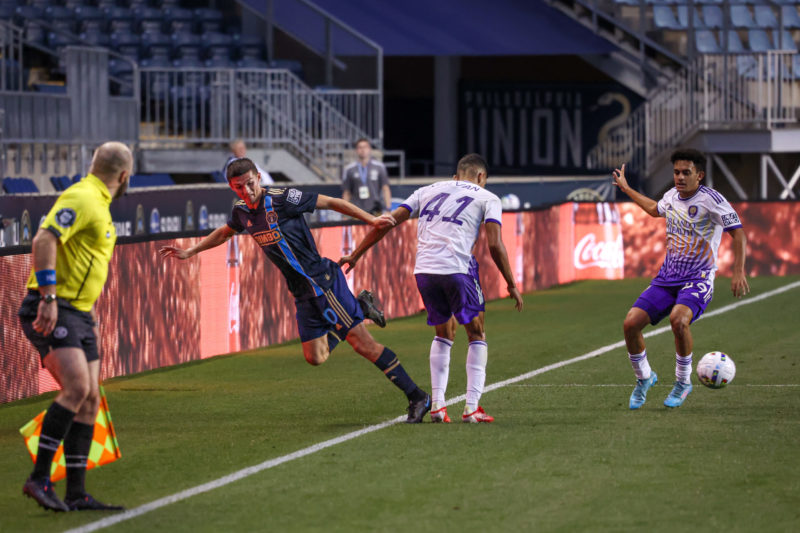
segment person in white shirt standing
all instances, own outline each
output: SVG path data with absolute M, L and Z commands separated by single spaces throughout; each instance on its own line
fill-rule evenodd
M 479 281 L 471 268 L 472 250 L 483 222 L 485 226 L 491 257 L 506 281 L 510 297 L 515 300 L 517 310 L 522 311 L 523 299 L 515 284 L 501 232 L 502 205 L 499 198 L 484 188 L 488 177 L 488 166 L 479 154 L 468 154 L 459 160 L 456 174 L 452 180 L 442 181 L 418 189 L 391 214 L 399 224 L 407 220 L 415 213 L 419 212 L 417 253 L 414 273 L 428 316 L 428 323 L 436 329 L 430 352 L 430 361 L 433 401 L 431 416 L 433 422 L 451 422 L 446 410 L 445 395 L 449 374 L 450 352 L 456 335 L 450 317 L 464 326 L 468 337 L 466 406 L 462 415 L 462 422 L 491 422 L 495 419 L 486 413 L 479 404 L 485 382 L 488 351 L 484 327 L 483 296 Z M 368 249 L 384 237 L 391 228 L 372 230 L 350 255 L 341 258 L 340 265 L 349 264 L 348 272 Z

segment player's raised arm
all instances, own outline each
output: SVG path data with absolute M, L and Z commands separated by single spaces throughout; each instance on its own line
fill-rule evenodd
M 357 246 L 355 250 L 349 255 L 342 257 L 338 262 L 340 266 L 347 264 L 348 266 L 346 273 L 353 269 L 356 263 L 365 252 L 384 237 L 394 226 L 387 226 L 382 228 L 374 227 L 372 229 Z M 409 219 L 411 212 L 405 207 L 401 206 L 394 210 L 390 216 L 398 225 Z
M 394 218 L 390 215 L 383 215 L 376 217 L 353 204 L 340 198 L 335 198 L 320 194 L 317 199 L 316 209 L 329 209 L 357 219 L 378 228 L 389 227 L 396 225 Z
M 653 217 L 659 217 L 657 200 L 656 201 L 642 194 L 630 187 L 625 176 L 625 164 L 623 164 L 620 169 L 615 169 L 613 173 L 613 177 L 615 185 L 618 186 L 621 191 L 626 194 L 646 212 Z
M 740 227 L 729 232 L 733 240 L 733 247 L 734 256 L 733 273 L 731 283 L 731 287 L 733 294 L 736 298 L 740 298 L 749 293 L 750 288 L 746 278 L 745 271 L 746 243 L 746 236 L 743 229 Z
M 201 252 L 215 247 L 225 243 L 234 235 L 235 231 L 228 225 L 223 225 L 215 230 L 193 247 L 187 250 L 172 246 L 165 246 L 159 249 L 160 257 L 175 257 L 182 260 L 192 257 Z
M 484 223 L 491 257 L 505 279 L 510 296 L 516 302 L 515 306 L 518 311 L 522 311 L 523 305 L 522 295 L 516 287 L 508 258 L 506 249 L 502 240 L 501 227 L 498 223 L 492 222 Z

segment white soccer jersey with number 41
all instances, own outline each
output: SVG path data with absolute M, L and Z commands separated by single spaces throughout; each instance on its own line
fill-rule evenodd
M 471 182 L 458 180 L 449 180 L 435 183 L 417 190 L 407 199 L 401 205 L 412 213 L 419 213 L 417 254 L 414 274 L 451 274 L 460 273 L 467 274 L 470 261 L 472 248 L 477 238 L 481 223 L 490 222 L 501 224 L 502 216 L 502 207 L 500 199 L 494 194 Z

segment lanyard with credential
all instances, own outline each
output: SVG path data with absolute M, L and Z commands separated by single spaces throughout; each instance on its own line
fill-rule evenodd
M 368 165 L 364 166 L 363 166 L 359 163 L 358 162 L 357 167 L 363 186 L 367 184 L 367 177 Z

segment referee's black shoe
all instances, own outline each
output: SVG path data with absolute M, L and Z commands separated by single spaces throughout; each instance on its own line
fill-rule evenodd
M 375 299 L 372 293 L 367 290 L 362 290 L 358 295 L 357 299 L 366 317 L 370 319 L 380 327 L 383 328 L 386 326 L 386 320 L 383 312 L 375 306 Z
M 408 415 L 406 423 L 421 423 L 426 413 L 430 412 L 431 406 L 431 398 L 429 394 L 423 392 L 424 398 L 415 401 L 409 400 Z
M 64 503 L 68 506 L 70 511 L 83 511 L 87 510 L 110 511 L 122 511 L 126 509 L 122 506 L 107 504 L 98 501 L 91 495 L 85 493 L 82 497 L 71 499 L 65 499 Z
M 49 479 L 37 480 L 39 479 L 28 478 L 23 487 L 23 494 L 33 499 L 42 507 L 47 510 L 52 510 L 56 512 L 65 512 L 70 510 L 68 506 L 57 497 L 52 484 Z

